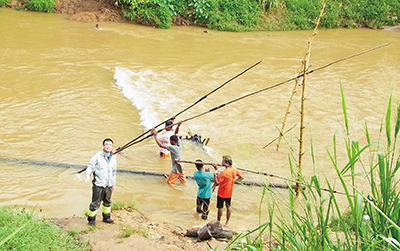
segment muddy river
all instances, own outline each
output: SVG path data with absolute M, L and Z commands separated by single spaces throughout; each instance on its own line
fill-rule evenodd
M 0 163 L 0 205 L 18 205 L 42 210 L 47 217 L 58 217 L 84 214 L 88 207 L 91 195 L 91 184 L 85 184 L 83 175 L 77 175 L 78 168 L 13 163 L 4 159 L 11 159 L 87 165 L 94 152 L 102 149 L 103 138 L 112 137 L 115 147 L 121 146 L 150 128 L 177 113 L 229 79 L 262 59 L 260 64 L 214 93 L 192 108 L 179 116 L 177 120 L 184 120 L 237 98 L 297 76 L 312 31 L 233 33 L 213 31 L 204 32 L 205 28 L 175 27 L 165 30 L 123 23 L 99 23 L 99 29 L 92 23 L 69 21 L 63 15 L 16 11 L 0 8 Z M 343 166 L 347 163 L 342 134 L 344 123 L 340 92 L 341 82 L 346 99 L 351 137 L 365 144 L 363 127 L 366 122 L 373 139 L 377 141 L 390 93 L 397 104 L 400 99 L 400 30 L 335 29 L 319 31 L 312 44 L 311 69 L 324 65 L 345 57 L 387 43 L 391 45 L 331 66 L 309 75 L 306 87 L 303 175 L 308 179 L 315 174 L 323 180 L 327 179 L 340 190 L 335 171 L 326 152 L 331 151 L 333 134 L 338 134 L 339 163 Z M 183 142 L 183 160 L 201 159 L 207 162 L 221 162 L 221 155 L 232 155 L 234 166 L 265 172 L 287 178 L 291 177 L 288 157 L 292 148 L 297 159 L 299 131 L 300 88 L 295 95 L 286 129 L 293 127 L 286 135 L 278 152 L 275 144 L 262 148 L 278 136 L 293 87 L 292 82 L 238 101 L 182 124 L 180 133 L 184 138 L 189 131 L 210 139 L 206 148 L 187 141 Z M 192 179 L 187 187 L 178 183 L 176 190 L 169 188 L 164 177 L 118 173 L 113 200 L 124 202 L 135 201 L 143 213 L 156 221 L 169 221 L 186 228 L 204 223 L 194 212 L 197 187 Z M 118 169 L 162 173 L 170 173 L 171 160 L 158 158 L 156 142 L 150 138 L 125 150 L 118 158 Z M 235 185 L 231 228 L 248 229 L 256 227 L 259 221 L 259 210 L 262 187 Z M 261 209 L 262 222 L 268 219 L 268 202 L 277 199 L 282 206 L 287 199 L 287 190 L 278 189 L 274 198 L 268 191 Z M 246 180 L 284 184 L 286 180 L 242 172 Z M 216 194 L 211 201 L 210 219 L 216 219 Z M 194 165 L 185 164 L 186 175 L 193 176 Z M 359 186 L 362 190 L 367 180 L 360 178 Z

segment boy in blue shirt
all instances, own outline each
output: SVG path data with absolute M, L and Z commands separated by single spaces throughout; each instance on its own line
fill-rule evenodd
M 212 196 L 212 190 L 211 185 L 215 178 L 215 174 L 211 173 L 210 173 L 208 167 L 205 171 L 203 168 L 204 165 L 200 163 L 195 163 L 197 170 L 194 174 L 194 177 L 198 186 L 198 191 L 196 201 L 196 205 L 197 205 L 196 209 L 197 213 L 201 214 L 201 219 L 206 220 L 208 216 L 210 199 Z M 199 159 L 195 161 L 197 162 L 201 162 L 203 161 Z

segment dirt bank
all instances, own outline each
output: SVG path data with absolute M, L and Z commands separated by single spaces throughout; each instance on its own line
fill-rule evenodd
M 204 251 L 208 249 L 214 250 L 215 246 L 219 250 L 224 250 L 226 243 L 224 240 L 218 240 L 212 239 L 208 241 L 198 242 L 196 238 L 186 237 L 181 233 L 186 233 L 186 229 L 182 229 L 180 226 L 165 222 L 153 222 L 139 212 L 128 207 L 127 209 L 113 210 L 111 214 L 116 223 L 110 224 L 101 222 L 101 217 L 98 216 L 96 228 L 88 225 L 85 217 L 81 217 L 73 216 L 65 218 L 54 218 L 49 220 L 59 226 L 66 232 L 76 232 L 75 238 L 79 240 L 89 241 L 92 251 L 111 251 L 115 250 L 122 251 L 142 250 L 151 251 L 166 251 L 183 250 Z M 129 230 L 134 233 L 127 237 L 124 237 Z M 208 223 L 208 221 L 204 221 L 204 225 Z
M 115 6 L 115 1 L 111 0 L 57 0 L 55 6 L 55 13 L 59 13 L 66 14 L 70 20 L 73 20 L 85 22 L 98 22 L 105 21 L 120 22 L 124 20 L 123 18 L 122 11 L 116 4 Z

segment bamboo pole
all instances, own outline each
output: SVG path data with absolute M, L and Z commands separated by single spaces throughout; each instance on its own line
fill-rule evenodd
M 326 5 L 324 2 L 319 16 L 316 22 L 316 26 L 312 35 L 308 43 L 308 49 L 303 61 L 302 66 L 303 64 L 303 74 L 304 76 L 302 80 L 301 104 L 300 115 L 300 131 L 299 142 L 298 171 L 296 180 L 301 182 L 302 176 L 302 162 L 304 154 L 303 148 L 304 144 L 304 131 L 305 127 L 304 123 L 305 111 L 305 102 L 306 98 L 305 96 L 306 82 L 306 78 L 309 67 L 310 59 L 311 54 L 312 42 L 317 33 L 320 20 L 324 14 L 324 10 Z M 300 188 L 301 187 L 297 186 L 296 195 L 298 197 L 300 193 Z
M 265 172 L 261 172 L 253 170 L 241 168 L 236 167 L 238 170 L 252 173 L 262 175 L 280 179 L 291 182 L 296 183 L 296 186 L 294 187 L 301 185 L 305 186 L 306 185 L 302 182 L 295 181 L 287 178 L 282 177 L 277 175 L 271 174 L 269 174 Z M 207 165 L 211 165 L 224 166 L 221 164 L 219 164 L 207 162 L 201 162 L 191 161 L 179 160 L 178 163 L 200 164 Z M 324 191 L 336 193 L 344 195 L 346 195 L 346 193 L 339 191 L 326 189 L 324 188 L 319 188 Z M 316 187 L 312 186 L 310 187 L 314 188 Z M 355 196 L 351 195 L 349 195 L 353 197 Z
M 260 64 L 263 61 L 259 61 L 246 69 L 240 73 L 230 79 L 226 81 L 222 84 L 205 95 L 189 106 L 185 108 L 176 114 L 172 117 L 158 124 L 159 125 L 154 126 L 155 129 L 169 120 L 174 119 L 181 114 L 185 112 L 208 97 L 208 96 L 212 94 L 223 87 L 230 82 L 239 77 L 247 72 L 251 69 Z M 151 130 L 147 130 L 147 131 L 143 133 L 124 145 L 118 148 L 117 149 L 115 153 L 118 153 L 131 146 L 138 140 L 143 137 L 147 134 L 151 132 Z
M 319 17 L 316 23 L 316 26 L 312 35 L 308 43 L 308 50 L 302 63 L 300 67 L 301 71 L 300 69 L 299 75 L 305 72 L 304 68 L 308 69 L 309 65 L 305 65 L 306 62 L 309 63 L 310 51 L 313 40 L 317 33 L 317 29 L 321 18 L 323 16 L 323 12 L 326 4 L 324 3 Z M 276 150 L 279 151 L 280 143 L 283 136 L 282 132 L 284 131 L 288 115 L 290 114 L 290 110 L 292 103 L 293 98 L 296 92 L 298 84 L 301 79 L 296 79 L 296 80 L 293 87 L 292 93 L 290 97 L 288 102 L 288 106 L 282 123 L 282 128 L 281 128 L 279 136 Z M 308 60 L 305 59 L 308 57 Z M 304 77 L 303 80 L 304 82 Z
M 251 93 L 245 95 L 213 108 L 209 110 L 191 117 L 180 121 L 182 123 L 186 122 L 222 108 L 228 105 L 249 97 L 260 93 L 280 86 L 287 83 L 303 77 L 304 75 L 308 75 L 338 63 L 367 53 L 381 48 L 390 44 L 391 43 L 387 43 L 381 45 L 362 52 L 358 53 L 352 55 L 329 63 L 312 70 L 305 73 L 281 82 L 267 87 Z M 124 148 L 125 149 L 131 146 L 141 142 L 148 138 L 153 137 L 153 132 L 145 137 L 132 143 L 128 145 Z M 115 154 L 121 152 L 123 149 L 118 148 Z M 164 130 L 166 128 L 162 128 L 157 131 L 158 133 Z M 177 125 L 178 123 L 173 124 L 169 126 L 171 127 Z
M 265 148 L 272 144 L 275 140 L 279 139 L 281 135 L 283 136 L 294 128 L 296 125 L 293 126 L 285 132 L 283 134 L 281 130 L 280 132 L 280 136 L 279 136 L 274 139 L 269 143 L 262 148 Z

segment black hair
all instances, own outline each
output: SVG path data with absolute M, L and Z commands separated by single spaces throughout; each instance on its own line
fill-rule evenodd
M 205 164 L 196 163 L 195 165 L 197 169 L 201 169 L 204 165 Z M 202 160 L 201 159 L 197 159 L 196 162 L 202 162 Z
M 231 156 L 227 155 L 225 155 L 221 158 L 223 158 L 224 162 L 230 165 L 231 167 L 233 163 Z
M 173 125 L 173 122 L 170 120 L 169 120 L 165 122 L 165 126 L 169 126 Z
M 178 137 L 177 135 L 172 135 L 171 137 L 170 135 L 170 140 L 178 143 L 179 142 Z
M 107 140 L 108 141 L 109 141 L 113 143 L 113 140 L 109 138 L 107 138 L 103 140 L 103 146 Z

